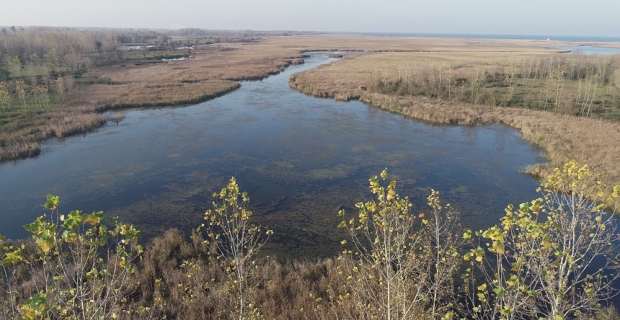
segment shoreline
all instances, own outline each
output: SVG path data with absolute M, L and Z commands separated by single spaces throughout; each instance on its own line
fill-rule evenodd
M 242 86 L 238 82 L 237 85 L 227 89 L 213 93 L 206 94 L 197 98 L 169 102 L 169 101 L 158 103 L 119 104 L 102 107 L 92 107 L 92 112 L 84 114 L 79 114 L 71 119 L 78 122 L 81 116 L 85 116 L 94 119 L 87 122 L 77 123 L 73 126 L 65 123 L 66 126 L 61 130 L 42 130 L 49 131 L 47 135 L 37 137 L 32 141 L 22 141 L 15 143 L 9 143 L 4 147 L 0 147 L 0 164 L 11 162 L 17 162 L 21 160 L 38 157 L 41 153 L 41 143 L 54 138 L 60 139 L 81 134 L 85 134 L 105 126 L 108 121 L 102 114 L 111 111 L 116 111 L 125 109 L 140 108 L 178 107 L 196 104 L 215 99 L 236 90 Z M 58 108 L 71 112 L 72 106 L 65 106 Z M 116 120 L 110 119 L 111 121 L 121 122 L 122 120 Z M 52 126 L 57 124 L 51 123 Z M 68 120 L 65 118 L 61 120 Z
M 90 132 L 106 125 L 107 121 L 102 113 L 124 109 L 139 108 L 177 107 L 197 104 L 223 96 L 241 87 L 242 81 L 259 81 L 282 72 L 289 66 L 305 63 L 303 53 L 283 55 L 270 52 L 264 62 L 252 65 L 259 70 L 243 70 L 241 74 L 226 75 L 225 71 L 217 78 L 197 79 L 192 78 L 201 73 L 199 69 L 190 70 L 179 79 L 162 80 L 146 77 L 143 81 L 117 81 L 106 79 L 106 69 L 123 69 L 144 71 L 154 67 L 165 74 L 166 70 L 183 68 L 183 64 L 191 60 L 155 66 L 137 66 L 128 68 L 124 65 L 107 66 L 89 71 L 97 74 L 98 80 L 89 83 L 68 93 L 63 106 L 48 109 L 31 115 L 28 123 L 20 122 L 12 123 L 0 129 L 1 138 L 4 142 L 4 146 L 0 146 L 0 164 L 38 157 L 41 153 L 40 143 L 53 138 L 62 138 Z
M 359 79 L 359 75 L 349 78 L 338 77 L 338 85 L 333 85 L 331 76 L 336 77 L 331 71 L 349 68 L 353 69 L 360 66 L 355 64 L 354 58 L 348 58 L 321 69 L 293 74 L 289 80 L 289 86 L 305 94 L 320 98 L 331 98 L 339 101 L 358 100 L 374 107 L 432 124 L 457 125 L 482 125 L 496 123 L 505 124 L 520 131 L 523 140 L 544 150 L 547 163 L 536 164 L 523 169 L 525 173 L 540 181 L 552 173 L 553 169 L 573 159 L 583 164 L 587 164 L 595 171 L 601 173 L 601 181 L 610 186 L 620 184 L 620 170 L 615 169 L 615 159 L 620 151 L 620 123 L 610 120 L 572 116 L 555 112 L 509 107 L 493 106 L 456 102 L 421 96 L 399 96 L 370 92 L 358 82 L 346 82 L 352 79 Z M 620 206 L 620 202 L 616 202 L 615 206 Z
M 83 82 L 92 84 L 75 89 L 66 97 L 65 106 L 49 109 L 34 116 L 35 125 L 20 123 L 0 129 L 5 146 L 0 148 L 0 163 L 35 157 L 40 153 L 39 143 L 48 139 L 84 133 L 105 125 L 105 121 L 100 118 L 79 126 L 66 114 L 59 118 L 51 115 L 59 113 L 71 113 L 73 109 L 81 110 L 75 115 L 84 118 L 88 115 L 93 118 L 100 117 L 102 112 L 127 108 L 179 106 L 203 102 L 228 93 L 237 88 L 240 81 L 259 81 L 269 76 L 278 74 L 291 65 L 304 63 L 304 56 L 307 52 L 324 51 L 328 52 L 347 51 L 368 55 L 379 54 L 388 52 L 405 54 L 443 52 L 462 52 L 466 54 L 489 52 L 499 54 L 513 52 L 518 49 L 529 54 L 550 54 L 557 50 L 548 46 L 558 46 L 565 43 L 577 46 L 579 42 L 514 39 L 500 39 L 482 38 L 495 41 L 490 45 L 472 45 L 471 42 L 481 38 L 414 38 L 402 35 L 394 36 L 325 34 L 321 35 L 303 35 L 288 37 L 273 36 L 251 45 L 232 43 L 220 52 L 195 52 L 195 59 L 176 61 L 163 64 L 134 66 L 116 65 L 97 68 L 89 72 L 91 76 Z M 343 101 L 363 98 L 358 85 L 333 95 L 336 100 Z M 305 90 L 298 85 L 296 89 L 316 97 L 332 97 L 331 93 L 320 90 Z M 168 96 L 177 94 L 178 88 L 187 88 L 189 94 L 183 94 L 172 99 Z M 205 82 L 212 82 L 220 88 L 206 90 Z M 50 129 L 50 127 L 69 126 L 65 129 Z M 296 74 L 289 79 L 289 84 L 295 81 Z M 429 117 L 421 115 L 418 119 Z M 427 119 L 432 122 L 437 120 Z

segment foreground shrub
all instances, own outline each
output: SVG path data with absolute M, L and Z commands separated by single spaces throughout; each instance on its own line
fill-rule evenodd
M 396 182 L 392 181 L 387 187 L 380 186 L 379 177 L 375 176 L 370 179 L 370 190 L 378 199 L 355 205 L 359 210 L 358 216 L 341 222 L 340 227 L 347 229 L 356 250 L 345 250 L 344 255 L 353 255 L 352 266 L 347 270 L 343 270 L 351 284 L 345 295 L 353 300 L 362 319 L 406 319 L 426 313 L 432 319 L 452 316 L 451 306 L 455 296 L 454 278 L 461 262 L 458 250 L 462 241 L 455 236 L 458 228 L 458 215 L 448 204 L 444 209 L 439 199 L 439 193 L 434 190 L 427 200 L 432 213 L 416 215 L 410 212 L 411 205 L 408 198 L 401 198 L 396 192 Z M 384 170 L 381 174 L 381 179 L 386 180 L 388 171 Z M 342 209 L 338 215 L 344 217 L 346 213 Z
M 208 240 L 204 244 L 212 243 L 216 248 L 217 258 L 234 289 L 233 294 L 238 297 L 238 311 L 239 319 L 243 319 L 248 312 L 255 312 L 250 300 L 253 288 L 250 277 L 252 273 L 251 269 L 254 265 L 253 258 L 264 245 L 273 231 L 269 230 L 264 232 L 264 238 L 260 226 L 250 224 L 252 213 L 248 208 L 249 198 L 247 192 L 241 192 L 234 176 L 225 188 L 218 194 L 214 194 L 213 210 L 208 210 L 203 217 L 209 223 L 206 227 Z
M 620 191 L 620 186 L 609 191 L 587 167 L 571 161 L 551 175 L 541 186 L 542 197 L 516 207 L 509 206 L 499 224 L 484 231 L 460 230 L 457 212 L 448 205 L 441 205 L 438 192 L 432 191 L 428 198 L 429 211 L 412 213 L 409 200 L 398 195 L 394 180 L 384 187 L 380 180 L 387 180 L 387 171 L 370 179 L 370 189 L 375 199 L 357 205 L 358 213 L 339 224 L 349 232 L 350 243 L 343 241 L 345 251 L 335 259 L 282 263 L 269 258 L 257 259 L 257 254 L 271 233 L 251 224 L 248 194 L 241 193 L 234 177 L 215 197 L 214 208 L 205 214 L 207 224 L 194 231 L 189 241 L 178 230 L 170 230 L 152 241 L 145 253 L 137 243 L 138 230 L 113 220 L 104 221 L 102 212 L 87 214 L 75 210 L 64 216 L 58 213 L 59 198 L 51 195 L 45 205 L 51 212 L 24 227 L 33 234 L 32 241 L 5 241 L 1 236 L 0 318 L 5 319 L 277 319 L 568 319 L 620 319 L 613 307 L 605 306 L 619 292 L 614 286 L 620 277 L 615 216 L 606 210 Z
M 543 197 L 520 205 L 518 209 L 510 205 L 501 219 L 501 224 L 478 233 L 486 245 L 481 245 L 466 255 L 466 260 L 470 260 L 486 278 L 486 282 L 470 288 L 473 316 L 482 319 L 520 319 L 527 316 L 535 318 L 542 317 L 555 320 L 579 317 L 593 317 L 600 308 L 600 303 L 608 301 L 618 293 L 614 283 L 620 276 L 618 272 L 620 257 L 617 247 L 620 240 L 616 231 L 616 219 L 613 213 L 605 211 L 612 203 L 612 198 L 618 197 L 619 187 L 608 190 L 587 165 L 581 166 L 573 160 L 554 172 L 542 185 Z M 611 194 L 610 198 L 604 198 L 603 194 Z
M 37 319 L 42 318 L 65 319 L 111 319 L 119 316 L 124 299 L 131 290 L 130 279 L 135 270 L 134 260 L 142 254 L 142 248 L 136 243 L 139 232 L 133 226 L 122 224 L 113 219 L 104 223 L 103 212 L 95 212 L 87 214 L 77 210 L 64 215 L 58 213 L 59 197 L 49 195 L 45 207 L 51 211 L 49 217 L 43 215 L 24 227 L 32 234 L 32 239 L 35 245 L 29 248 L 24 244 L 5 247 L 2 262 L 9 303 L 2 311 L 5 318 Z

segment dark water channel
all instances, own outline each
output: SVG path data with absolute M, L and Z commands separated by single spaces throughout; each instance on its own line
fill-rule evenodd
M 336 227 L 338 223 L 337 212 L 340 208 L 353 208 L 356 202 L 369 199 L 367 179 L 387 166 L 393 178 L 398 180 L 400 194 L 409 196 L 415 204 L 414 211 L 426 210 L 425 202 L 431 187 L 441 191 L 443 199 L 462 211 L 463 225 L 477 229 L 495 224 L 508 203 L 518 203 L 536 198 L 537 183 L 518 171 L 528 165 L 543 161 L 538 150 L 522 141 L 517 130 L 501 125 L 474 127 L 428 125 L 357 102 L 344 103 L 310 97 L 289 89 L 287 81 L 290 75 L 334 60 L 321 52 L 308 57 L 305 65 L 292 66 L 281 74 L 258 82 L 244 82 L 240 89 L 220 98 L 189 107 L 133 110 L 127 111 L 125 120 L 86 135 L 46 143 L 40 158 L 0 165 L 0 233 L 16 239 L 27 235 L 22 226 L 45 212 L 42 206 L 48 193 L 60 195 L 62 212 L 77 209 L 88 211 L 103 210 L 107 216 L 117 216 L 142 228 L 144 239 L 162 234 L 165 229 L 176 227 L 187 232 L 201 223 L 204 211 L 210 208 L 211 194 L 223 187 L 231 176 L 236 176 L 243 190 L 249 191 L 256 221 L 273 229 L 275 234 L 266 249 L 285 257 L 317 257 L 335 254 L 344 235 Z

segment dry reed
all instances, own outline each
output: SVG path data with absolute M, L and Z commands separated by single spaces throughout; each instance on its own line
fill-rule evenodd
M 96 106 L 101 110 L 115 109 L 137 107 L 147 107 L 181 105 L 201 102 L 207 100 L 220 96 L 239 87 L 239 83 L 233 81 L 219 80 L 209 80 L 201 82 L 165 84 L 161 85 L 157 84 L 152 85 L 146 84 L 94 85 L 82 89 L 80 93 L 81 97 L 75 99 L 80 99 L 80 102 Z
M 107 121 L 104 116 L 96 112 L 94 107 L 88 106 L 76 106 L 69 108 L 65 108 L 53 109 L 37 114 L 26 119 L 21 119 L 10 123 L 0 128 L 0 162 L 35 156 L 39 155 L 40 151 L 39 142 L 51 138 L 62 138 L 71 135 L 85 132 L 101 126 Z

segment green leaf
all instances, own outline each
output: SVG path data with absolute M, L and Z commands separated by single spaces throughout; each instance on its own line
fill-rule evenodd
M 62 238 L 65 242 L 70 243 L 74 242 L 76 241 L 78 237 L 77 233 L 69 230 L 65 230 L 62 235 Z
M 53 211 L 57 209 L 59 204 L 59 196 L 55 196 L 50 194 L 47 195 L 47 200 L 44 206 L 44 207 Z
M 471 239 L 472 233 L 472 231 L 470 230 L 465 230 L 467 231 L 463 234 L 462 238 L 465 240 L 467 240 Z
M 100 212 L 95 212 L 89 215 L 86 215 L 84 221 L 92 226 L 98 225 L 101 221 L 103 217 L 103 211 L 98 211 Z
M 512 274 L 508 280 L 506 280 L 506 282 L 509 286 L 513 286 L 518 282 L 518 278 L 517 276 L 513 274 L 513 276 Z
M 46 293 L 38 293 L 30 298 L 23 304 L 18 307 L 20 312 L 20 313 L 24 315 L 21 319 L 29 320 L 33 320 L 38 319 L 44 316 L 47 311 L 49 310 L 49 306 L 47 304 Z
M 42 229 L 44 228 L 44 224 L 41 220 L 45 217 L 44 216 L 40 216 L 33 222 L 24 226 L 25 229 L 30 232 L 34 234 L 40 234 Z
M 96 268 L 92 268 L 89 272 L 86 273 L 86 279 L 88 280 L 92 280 L 96 278 L 98 274 L 98 270 Z
M 22 253 L 20 249 L 18 249 L 12 252 L 8 252 L 5 254 L 5 258 L 2 260 L 2 264 L 5 265 L 10 264 L 14 264 L 23 260 L 23 256 L 22 258 L 21 254 Z
M 70 230 L 75 230 L 83 220 L 83 218 L 82 211 L 78 210 L 74 210 L 69 213 L 65 219 L 63 225 L 64 228 Z

